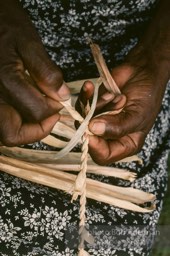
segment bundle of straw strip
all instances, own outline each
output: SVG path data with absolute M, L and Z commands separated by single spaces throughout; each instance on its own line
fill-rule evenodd
M 89 198 L 129 210 L 143 213 L 152 212 L 155 208 L 154 201 L 156 196 L 131 187 L 121 187 L 111 185 L 88 178 L 86 178 L 86 173 L 91 173 L 99 175 L 114 177 L 127 180 L 131 182 L 136 178 L 136 173 L 117 168 L 99 166 L 94 163 L 88 153 L 88 139 L 89 133 L 88 128 L 88 124 L 93 115 L 96 105 L 98 94 L 98 89 L 102 81 L 108 91 L 115 95 L 122 94 L 114 81 L 107 68 L 99 47 L 91 42 L 90 46 L 100 75 L 100 79 L 91 79 L 95 86 L 95 90 L 92 104 L 84 120 L 75 109 L 70 100 L 65 102 L 61 102 L 65 108 L 61 112 L 60 122 L 56 124 L 51 134 L 41 141 L 53 147 L 62 149 L 59 151 L 40 151 L 16 147 L 10 148 L 3 146 L 0 147 L 0 151 L 4 156 L 0 155 L 0 169 L 10 174 L 27 180 L 62 190 L 73 196 L 71 200 L 75 200 L 80 196 L 80 227 L 79 231 L 80 237 L 79 251 L 78 256 L 90 255 L 84 250 L 84 242 L 89 235 L 86 229 L 86 198 Z M 78 93 L 84 81 L 79 81 L 68 84 L 73 94 Z M 78 144 L 82 144 L 82 153 L 77 153 L 69 152 Z M 135 161 L 141 162 L 137 155 L 123 160 L 124 162 Z M 77 132 L 74 127 L 74 120 L 78 120 L 81 124 Z M 148 202 L 152 203 L 150 208 L 138 206 Z M 53 134 L 62 137 L 70 141 L 58 139 L 53 136 Z M 65 164 L 64 156 L 67 156 L 67 164 Z M 67 171 L 71 171 L 76 174 L 71 174 Z M 73 100 L 75 103 L 75 98 L 73 95 Z

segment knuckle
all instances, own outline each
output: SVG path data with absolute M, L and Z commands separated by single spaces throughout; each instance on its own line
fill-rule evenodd
M 13 127 L 12 126 L 8 121 L 9 120 L 4 120 L 4 122 L 2 123 L 0 123 L 0 141 L 1 141 L 3 145 L 10 147 L 16 146 L 19 145 L 18 140 L 19 139 L 18 136 L 18 131 L 19 127 L 17 127 L 16 128 L 15 123 Z
M 125 137 L 127 138 L 122 138 L 122 141 L 121 141 L 123 145 L 125 154 L 128 156 L 132 155 L 136 153 L 137 153 L 138 149 L 137 145 L 134 141 L 130 136 Z
M 93 161 L 97 164 L 103 166 L 101 165 L 105 165 L 107 161 L 105 159 L 94 157 L 96 156 L 92 156 Z
M 105 138 L 108 139 L 112 139 L 120 137 L 120 134 L 122 134 L 121 127 L 117 125 L 114 125 L 114 126 L 111 124 L 105 126 L 107 127 L 105 134 Z
M 43 107 L 44 108 L 36 109 L 28 115 L 28 121 L 31 121 L 35 123 L 38 123 L 42 121 L 46 118 L 50 116 L 49 112 L 47 108 Z
M 98 165 L 104 166 L 110 163 L 111 162 L 107 159 L 97 159 L 96 162 Z
M 137 153 L 142 149 L 143 143 L 139 142 L 134 143 L 136 144 L 134 148 L 134 152 L 132 153 Z
M 106 156 L 106 155 L 99 158 L 93 158 L 94 162 L 99 165 L 104 166 L 111 164 L 114 162 L 115 162 L 115 158 L 111 156 L 113 155 L 110 153 L 110 154 Z
M 38 123 L 42 121 L 48 117 L 56 113 L 56 109 L 48 104 L 45 98 L 44 96 L 44 98 L 40 98 L 29 101 L 26 105 L 19 109 L 18 109 L 24 119 L 25 120 L 31 122 Z
M 132 154 L 138 153 L 142 148 L 145 140 L 146 135 L 142 132 L 137 132 L 139 133 L 129 134 L 128 137 L 130 139 L 126 140 L 126 145 L 127 151 L 131 153 Z
M 141 150 L 144 144 L 145 140 L 147 134 L 146 134 L 143 132 L 139 132 L 136 137 L 135 144 L 136 142 L 136 148 L 138 152 Z
M 52 67 L 49 65 L 44 69 L 46 70 L 42 73 L 43 75 L 43 79 L 44 83 L 48 85 L 48 86 L 55 87 L 59 87 L 63 82 L 63 75 L 61 71 L 58 67 Z
M 103 152 L 99 152 L 91 148 L 89 148 L 89 151 L 90 155 L 95 163 L 102 166 L 107 165 L 109 162 L 109 157 L 111 156 L 104 154 L 104 150 Z
M 42 119 L 43 121 L 45 117 L 44 113 L 43 113 L 40 111 L 35 111 L 35 112 L 30 114 L 29 119 L 29 120 L 35 122 L 33 123 L 38 123 L 42 121 Z
M 28 61 L 29 65 L 28 70 L 30 69 L 30 72 L 33 72 L 33 76 L 36 82 L 39 82 L 49 86 L 55 87 L 61 85 L 63 81 L 63 75 L 61 69 L 51 60 L 44 47 L 40 39 L 40 38 L 35 36 L 35 38 L 32 37 L 29 41 L 25 43 L 26 47 L 26 51 L 24 47 L 23 55 L 25 60 Z
M 2 144 L 9 147 L 13 147 L 19 145 L 19 144 L 15 135 L 12 135 L 7 133 L 6 136 L 2 136 L 1 139 Z

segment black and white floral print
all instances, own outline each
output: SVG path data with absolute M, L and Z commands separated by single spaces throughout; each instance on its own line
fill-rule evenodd
M 63 70 L 65 79 L 68 81 L 83 78 L 95 77 L 96 73 L 96 68 L 92 59 L 89 47 L 87 43 L 87 38 L 90 38 L 99 44 L 107 60 L 107 64 L 112 67 L 125 56 L 131 47 L 135 45 L 138 37 L 142 34 L 144 29 L 147 25 L 149 18 L 151 18 L 154 6 L 158 0 L 133 0 L 129 1 L 109 0 L 104 1 L 100 0 L 58 0 L 60 1 L 50 0 L 45 1 L 41 0 L 21 0 L 23 6 L 27 11 L 41 36 L 45 46 L 51 56 Z
M 136 43 L 140 35 L 145 28 L 152 15 L 152 11 L 157 1 L 151 0 L 133 0 L 129 1 L 109 0 L 105 1 L 77 0 L 64 1 L 46 0 L 21 0 L 22 5 L 28 12 L 42 38 L 44 45 L 51 56 L 62 68 L 68 80 L 92 77 L 96 75 L 96 69 L 91 58 L 90 52 L 86 43 L 86 38 L 90 37 L 101 46 L 107 62 L 111 66 L 116 65 Z M 89 254 L 95 256 L 113 255 L 130 256 L 138 255 L 143 256 L 149 255 L 157 231 L 156 227 L 162 207 L 162 202 L 167 186 L 167 160 L 170 137 L 170 83 L 168 83 L 161 110 L 153 127 L 147 137 L 144 145 L 139 155 L 143 161 L 142 165 L 135 163 L 121 164 L 117 166 L 137 172 L 138 178 L 132 183 L 121 180 L 100 177 L 103 181 L 123 186 L 130 186 L 156 194 L 156 208 L 152 213 L 142 214 L 127 211 L 105 204 L 91 200 L 87 201 L 87 226 L 95 239 L 95 243 L 86 245 Z M 60 191 L 26 181 L 0 172 L 0 256 L 73 256 L 77 255 L 77 249 L 79 214 L 79 202 L 70 203 L 71 197 Z M 35 149 L 39 148 L 48 149 L 45 145 L 37 142 L 31 146 Z

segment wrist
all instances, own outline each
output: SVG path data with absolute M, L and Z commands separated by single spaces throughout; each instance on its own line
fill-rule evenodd
M 9 20 L 14 17 L 17 17 L 18 20 L 21 20 L 25 14 L 25 12 L 19 0 L 6 0 L 4 1 L 0 1 L 0 20 L 4 20 L 9 19 Z
M 170 79 L 170 44 L 168 48 L 168 46 L 161 42 L 160 38 L 156 38 L 154 41 L 154 37 L 151 33 L 149 38 L 144 37 L 131 51 L 130 51 L 125 60 L 127 62 L 133 67 L 136 69 L 140 69 L 147 70 L 153 78 L 155 85 L 157 84 L 160 88 L 161 87 L 165 88 L 169 79 Z
M 170 0 L 163 0 L 165 1 L 160 1 L 158 5 L 154 16 L 147 30 L 137 45 L 131 50 L 126 59 L 126 61 L 136 67 L 147 68 L 157 79 L 161 79 L 165 84 L 170 78 L 170 24 L 169 20 L 170 12 Z

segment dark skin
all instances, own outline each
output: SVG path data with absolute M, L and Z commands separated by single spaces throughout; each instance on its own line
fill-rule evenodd
M 102 165 L 108 164 L 139 152 L 143 145 L 146 137 L 152 127 L 159 112 L 166 85 L 170 77 L 170 1 L 164 0 L 159 3 L 155 16 L 150 26 L 142 39 L 134 49 L 127 56 L 124 63 L 112 70 L 112 75 L 121 91 L 126 97 L 126 102 L 123 109 L 119 114 L 113 115 L 105 115 L 98 117 L 92 119 L 89 125 L 89 130 L 95 135 L 90 137 L 89 149 L 92 157 L 95 162 Z M 96 112 L 97 114 L 107 111 L 111 111 L 117 108 L 112 99 L 103 101 L 103 95 L 106 93 L 104 89 L 104 94 L 99 96 Z M 86 82 L 81 92 L 77 105 L 79 110 L 79 100 L 84 102 L 86 105 L 87 100 L 91 98 L 93 94 L 94 88 L 93 84 L 89 82 Z
M 59 118 L 58 112 L 61 108 L 60 100 L 68 99 L 69 95 L 67 87 L 63 83 L 63 79 L 61 71 L 50 59 L 45 51 L 40 39 L 32 24 L 27 16 L 20 6 L 17 0 L 8 0 L 0 2 L 0 31 L 1 35 L 0 40 L 0 122 L 0 140 L 3 145 L 12 146 L 33 142 L 39 140 L 47 135 Z M 139 43 L 126 58 L 124 64 L 114 69 L 112 74 L 117 84 L 126 98 L 124 105 L 123 111 L 118 114 L 113 116 L 105 115 L 92 119 L 89 125 L 89 129 L 96 135 L 90 137 L 90 153 L 93 159 L 99 164 L 107 164 L 118 160 L 127 156 L 132 155 L 140 150 L 149 131 L 153 125 L 160 108 L 166 85 L 169 78 L 170 62 L 170 0 L 164 0 L 159 3 L 156 14 L 147 32 Z M 120 104 L 115 104 L 116 100 L 109 96 L 108 92 L 103 89 L 97 103 L 96 113 L 100 113 L 119 108 Z M 82 90 L 79 99 L 85 103 L 93 94 L 93 84 L 87 81 Z M 31 76 L 31 81 L 25 74 L 25 70 L 28 70 Z M 97 129 L 93 126 L 97 123 Z
M 58 112 L 63 106 L 58 102 L 69 98 L 69 91 L 65 84 L 63 84 L 63 78 L 61 70 L 57 67 L 55 63 L 51 61 L 43 46 L 40 38 L 30 20 L 22 8 L 17 0 L 0 1 L 0 86 L 0 138 L 1 144 L 9 146 L 14 146 L 22 144 L 29 143 L 39 140 L 48 135 L 55 124 L 59 120 L 59 116 Z M 25 73 L 26 69 L 29 73 L 30 77 Z

